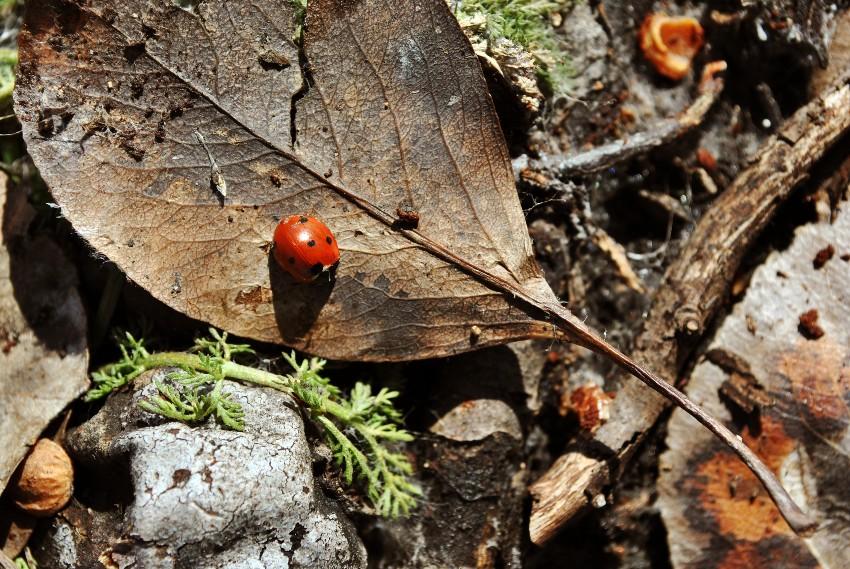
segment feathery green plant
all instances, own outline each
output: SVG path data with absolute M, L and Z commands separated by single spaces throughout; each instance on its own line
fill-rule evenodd
M 119 343 L 121 358 L 118 362 L 106 365 L 92 373 L 93 388 L 85 395 L 88 401 L 100 399 L 134 379 L 147 370 L 166 367 L 178 368 L 156 383 L 157 395 L 141 402 L 140 406 L 149 412 L 186 423 L 197 423 L 212 417 L 227 429 L 244 430 L 244 412 L 240 403 L 232 399 L 224 388 L 226 380 L 267 387 L 288 393 L 300 401 L 314 422 L 321 427 L 346 483 L 362 482 L 369 500 L 380 515 L 390 517 L 409 514 L 422 492 L 409 478 L 413 468 L 406 455 L 390 447 L 413 440 L 413 436 L 401 426 L 402 418 L 393 401 L 400 393 L 383 388 L 375 395 L 368 384 L 357 382 L 348 397 L 321 374 L 326 362 L 319 358 L 305 359 L 299 363 L 294 352 L 282 357 L 292 369 L 290 374 L 280 375 L 239 363 L 233 358 L 254 353 L 248 344 L 235 344 L 227 342 L 227 334 L 210 328 L 210 337 L 199 339 L 189 351 L 150 353 L 142 341 L 127 333 Z

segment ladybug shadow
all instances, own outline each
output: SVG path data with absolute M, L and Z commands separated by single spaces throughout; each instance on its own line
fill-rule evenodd
M 304 337 L 313 327 L 322 309 L 327 303 L 335 284 L 335 270 L 321 275 L 311 283 L 299 283 L 279 266 L 270 252 L 267 259 L 269 271 L 272 299 L 276 322 L 282 338 L 288 345 L 303 346 Z

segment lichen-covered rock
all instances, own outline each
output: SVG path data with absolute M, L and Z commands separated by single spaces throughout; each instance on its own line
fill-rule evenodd
M 83 518 L 57 520 L 41 548 L 46 566 L 177 568 L 291 568 L 300 567 L 347 568 L 366 567 L 365 550 L 348 519 L 316 487 L 312 469 L 312 456 L 305 437 L 303 422 L 291 398 L 276 391 L 230 384 L 225 388 L 245 407 L 245 432 L 226 431 L 211 423 L 195 427 L 163 421 L 137 408 L 138 399 L 152 392 L 150 384 L 134 394 L 115 394 L 97 415 L 70 435 L 69 445 L 78 461 L 96 472 L 92 479 L 102 481 L 110 477 L 129 481 L 130 500 L 124 511 L 121 527 L 102 550 L 83 559 L 78 541 L 96 521 Z M 72 538 L 61 540 L 68 532 L 70 526 Z

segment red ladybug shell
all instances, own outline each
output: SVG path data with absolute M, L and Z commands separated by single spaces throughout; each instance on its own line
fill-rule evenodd
M 294 215 L 280 221 L 275 231 L 273 252 L 276 262 L 296 280 L 303 283 L 311 282 L 323 272 L 328 270 L 338 263 L 340 257 L 337 242 L 329 228 L 316 218 L 303 215 Z

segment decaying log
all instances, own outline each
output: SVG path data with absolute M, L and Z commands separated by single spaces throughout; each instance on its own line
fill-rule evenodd
M 730 285 L 746 253 L 782 203 L 799 183 L 808 177 L 809 170 L 850 127 L 850 79 L 846 72 L 840 80 L 794 114 L 779 131 L 764 143 L 751 163 L 713 204 L 700 221 L 678 260 L 669 268 L 658 291 L 633 353 L 633 358 L 665 377 L 678 378 L 681 365 L 688 357 L 719 308 L 724 305 Z M 611 420 L 596 432 L 593 439 L 575 442 L 530 489 L 534 501 L 529 526 L 531 540 L 538 545 L 546 541 L 567 521 L 586 508 L 605 486 L 616 480 L 668 402 L 636 381 L 627 381 L 619 392 L 611 410 Z

